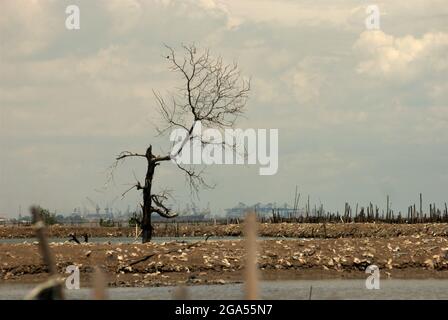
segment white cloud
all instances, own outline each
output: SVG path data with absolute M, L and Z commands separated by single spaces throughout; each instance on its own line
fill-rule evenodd
M 338 62 L 337 58 L 330 58 L 322 56 L 316 57 L 305 57 L 294 67 L 285 72 L 282 78 L 285 85 L 292 90 L 292 93 L 300 105 L 319 105 L 323 88 L 328 85 L 327 80 L 328 73 L 325 69 L 330 65 Z
M 361 74 L 366 74 L 371 76 L 390 77 L 408 79 L 415 77 L 423 72 L 443 72 L 448 70 L 448 33 L 437 32 L 424 34 L 420 39 L 410 35 L 402 37 L 397 37 L 387 34 L 382 31 L 365 31 L 360 36 L 353 48 L 360 53 L 362 60 L 358 63 L 357 71 Z
M 346 27 L 350 25 L 350 18 L 357 12 L 353 9 L 353 5 L 349 2 L 335 4 L 333 1 L 325 1 L 317 3 L 313 1 L 296 1 L 280 0 L 276 1 L 262 0 L 248 0 L 242 1 L 222 0 L 218 2 L 226 7 L 230 18 L 234 26 L 247 22 L 266 23 L 272 23 L 284 26 L 296 26 L 300 25 L 315 26 L 323 26 L 321 25 L 331 26 Z

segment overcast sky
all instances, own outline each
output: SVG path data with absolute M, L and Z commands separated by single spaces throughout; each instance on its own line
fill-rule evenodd
M 243 0 L 211 0 L 193 1 L 147 0 L 61 1 L 1 0 L 0 6 L 0 216 L 16 216 L 21 205 L 24 213 L 30 204 L 37 203 L 52 210 L 69 213 L 76 207 L 90 206 L 85 197 L 90 197 L 102 206 L 118 196 L 145 172 L 145 163 L 137 158 L 118 168 L 113 183 L 107 184 L 107 170 L 121 150 L 141 152 L 152 142 L 156 151 L 165 146 L 168 138 L 155 139 L 155 125 L 158 118 L 152 88 L 164 92 L 179 84 L 179 78 L 169 71 L 163 43 L 176 47 L 193 42 L 223 56 L 226 61 L 238 61 L 244 75 L 252 77 L 252 89 L 245 117 L 236 126 L 243 128 L 274 128 L 279 130 L 279 170 L 275 176 L 258 176 L 258 166 L 213 166 L 208 169 L 208 180 L 218 184 L 214 190 L 201 192 L 199 204 L 204 207 L 208 202 L 216 213 L 241 201 L 251 204 L 258 202 L 292 203 L 296 184 L 304 197 L 309 194 L 312 203 L 323 203 L 326 209 L 342 211 L 345 202 L 365 204 L 371 201 L 385 208 L 386 194 L 391 195 L 392 209 L 405 211 L 408 205 L 417 201 L 419 192 L 423 193 L 426 207 L 431 200 L 441 207 L 448 198 L 448 7 L 445 0 L 371 1 L 365 0 Z M 156 189 L 168 187 L 174 191 L 177 207 L 189 203 L 189 192 L 183 176 L 171 163 L 159 166 L 155 179 Z M 65 28 L 65 7 L 71 4 L 77 4 L 81 11 L 81 30 L 70 31 Z M 366 30 L 364 22 L 368 4 L 378 4 L 381 14 L 380 31 Z M 131 191 L 125 199 L 118 198 L 113 204 L 117 209 L 135 208 L 140 194 Z

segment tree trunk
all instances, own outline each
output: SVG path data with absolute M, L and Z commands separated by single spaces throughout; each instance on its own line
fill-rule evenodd
M 145 180 L 145 184 L 143 188 L 143 209 L 142 226 L 141 224 L 142 230 L 142 243 L 150 242 L 152 237 L 152 229 L 151 221 L 152 207 L 151 190 L 153 177 L 156 165 L 157 164 L 153 161 L 152 148 L 153 147 L 149 146 L 146 152 L 146 157 L 148 162 L 148 166 Z
M 143 218 L 141 228 L 142 226 L 142 243 L 146 243 L 151 241 L 152 237 L 152 233 L 151 216 L 151 212 L 150 210 L 146 210 L 146 209 L 144 206 L 143 213 Z

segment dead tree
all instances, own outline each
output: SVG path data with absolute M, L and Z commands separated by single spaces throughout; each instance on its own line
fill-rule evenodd
M 143 184 L 138 181 L 122 195 L 135 188 L 142 191 L 143 197 L 142 209 L 143 213 L 141 224 L 143 243 L 150 241 L 152 236 L 151 215 L 156 213 L 165 218 L 172 218 L 177 216 L 165 203 L 169 195 L 165 192 L 157 194 L 153 190 L 156 167 L 163 163 L 169 163 L 181 154 L 185 146 L 195 139 L 199 139 L 202 146 L 217 143 L 194 133 L 195 126 L 199 121 L 203 127 L 221 130 L 233 127 L 238 117 L 242 115 L 248 96 L 250 88 L 250 82 L 242 78 L 237 63 L 225 64 L 221 57 L 213 57 L 208 50 L 199 50 L 194 45 L 182 46 L 183 55 L 179 58 L 173 48 L 165 46 L 169 53 L 165 56 L 171 71 L 179 75 L 182 84 L 175 93 L 170 95 L 169 99 L 165 99 L 160 93 L 153 91 L 162 118 L 160 128 L 157 128 L 159 135 L 164 135 L 175 129 L 182 129 L 188 133 L 178 149 L 167 154 L 161 155 L 154 154 L 151 143 L 144 154 L 125 151 L 118 155 L 115 166 L 121 161 L 131 157 L 146 159 L 147 167 L 145 179 Z M 210 187 L 203 178 L 203 169 L 196 166 L 181 164 L 177 162 L 175 167 L 185 174 L 191 190 L 197 192 L 200 187 Z

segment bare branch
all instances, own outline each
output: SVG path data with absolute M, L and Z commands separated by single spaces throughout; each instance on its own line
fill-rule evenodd
M 200 188 L 211 189 L 212 189 L 216 186 L 207 184 L 203 176 L 204 172 L 205 172 L 205 168 L 202 168 L 198 170 L 196 168 L 196 170 L 190 166 L 192 168 L 187 168 L 182 166 L 178 163 L 176 163 L 177 167 L 185 173 L 186 180 L 190 187 L 191 191 L 197 194 Z
M 122 196 L 122 200 L 128 192 L 135 188 L 137 188 L 137 185 L 134 185 L 132 186 L 124 192 L 123 192 L 121 196 Z
M 172 218 L 177 216 L 179 214 L 171 212 L 171 209 L 170 209 L 163 204 L 163 201 L 168 199 L 167 194 L 163 193 L 158 195 L 155 194 L 151 195 L 152 200 L 153 202 L 157 207 L 152 206 L 151 209 L 152 212 L 156 212 L 157 213 L 161 216 L 167 218 Z
M 134 153 L 132 153 L 128 151 L 123 151 L 117 156 L 116 160 L 120 160 L 124 159 L 128 157 L 146 157 L 146 155 Z
M 179 72 L 184 83 L 184 87 L 179 89 L 178 95 L 172 95 L 169 105 L 159 93 L 154 93 L 160 112 L 165 123 L 164 127 L 158 130 L 159 134 L 164 134 L 175 127 L 185 129 L 188 134 L 181 146 L 176 152 L 175 156 L 179 155 L 187 142 L 193 140 L 193 128 L 196 121 L 201 121 L 202 126 L 219 129 L 232 128 L 236 121 L 243 113 L 250 89 L 250 80 L 242 79 L 237 63 L 225 64 L 220 56 L 213 58 L 208 50 L 199 51 L 194 45 L 182 46 L 185 53 L 183 60 L 179 61 L 173 48 L 165 45 L 169 52 L 167 59 L 171 64 L 170 69 L 175 72 Z M 207 142 L 201 138 L 203 145 L 214 142 Z

